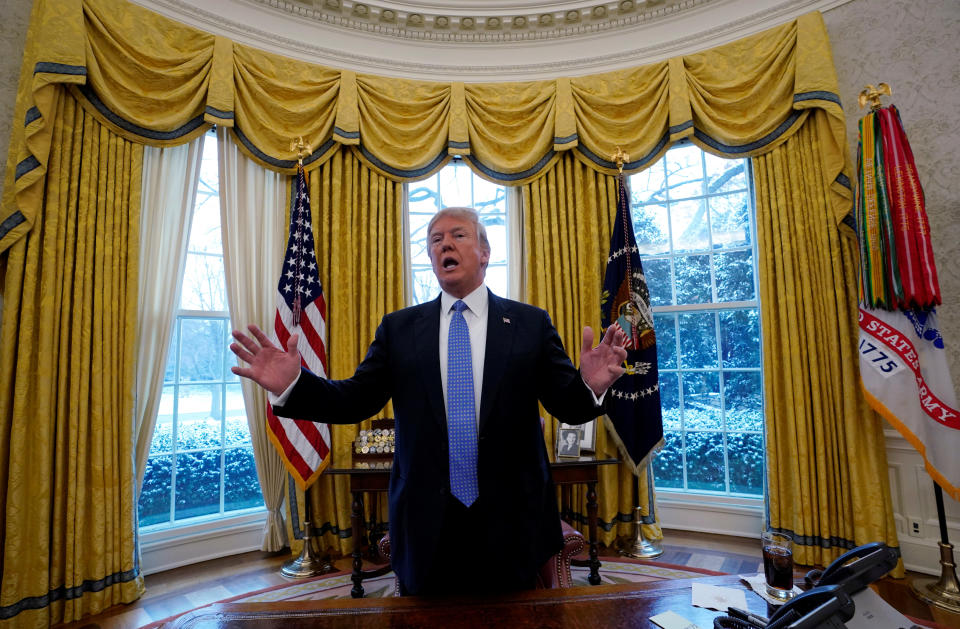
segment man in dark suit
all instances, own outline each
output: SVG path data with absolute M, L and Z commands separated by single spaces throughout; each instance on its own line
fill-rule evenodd
M 300 367 L 296 335 L 289 338 L 286 349 L 276 348 L 256 326 L 249 326 L 253 339 L 235 330 L 231 348 L 249 367 L 233 367 L 234 373 L 252 379 L 269 391 L 275 414 L 332 423 L 356 423 L 377 413 L 392 397 L 396 419 L 395 451 L 389 490 L 389 524 L 393 566 L 404 594 L 422 594 L 525 589 L 533 586 L 538 569 L 562 547 L 561 528 L 539 416 L 538 401 L 563 422 L 581 424 L 603 413 L 601 400 L 607 389 L 623 372 L 625 334 L 611 326 L 598 346 L 593 348 L 593 329 L 584 329 L 580 372 L 572 365 L 545 310 L 495 296 L 483 284 L 490 248 L 476 212 L 469 208 L 445 208 L 434 217 L 428 228 L 429 256 L 443 292 L 436 300 L 385 315 L 366 356 L 350 379 L 325 380 Z

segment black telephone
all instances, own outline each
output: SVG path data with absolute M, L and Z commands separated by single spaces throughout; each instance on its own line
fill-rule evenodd
M 844 628 L 845 622 L 853 617 L 855 606 L 851 596 L 885 575 L 897 565 L 899 553 L 881 542 L 873 542 L 853 549 L 840 556 L 826 570 L 812 570 L 806 574 L 806 584 L 810 589 L 782 606 L 765 624 L 752 624 L 748 625 L 761 629 L 789 629 Z M 716 618 L 714 627 L 748 627 L 739 620 Z M 727 624 L 726 619 L 737 624 Z

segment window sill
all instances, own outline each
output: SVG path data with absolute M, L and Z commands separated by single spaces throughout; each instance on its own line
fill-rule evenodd
M 765 509 L 764 499 L 757 498 L 674 492 L 663 490 L 657 490 L 656 497 L 657 515 L 661 526 L 667 528 L 743 537 L 758 538 L 763 525 Z
M 212 559 L 260 549 L 267 515 L 265 510 L 259 509 L 224 518 L 200 520 L 182 526 L 144 527 L 139 534 L 142 574 L 147 575 Z

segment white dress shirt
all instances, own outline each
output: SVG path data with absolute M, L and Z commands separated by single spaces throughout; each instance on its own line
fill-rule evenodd
M 481 285 L 461 300 L 468 306 L 462 313 L 467 324 L 470 342 L 475 404 L 475 418 L 479 421 L 479 416 L 487 331 L 489 294 L 485 285 Z M 449 330 L 454 304 L 459 299 L 442 290 L 439 332 L 439 358 L 445 411 L 449 417 L 447 385 Z

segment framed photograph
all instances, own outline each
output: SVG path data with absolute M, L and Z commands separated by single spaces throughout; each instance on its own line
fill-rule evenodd
M 595 419 L 585 424 L 579 425 L 572 425 L 564 423 L 559 423 L 559 430 L 563 430 L 570 429 L 579 430 L 581 434 L 580 439 L 580 451 L 594 453 L 596 445 L 596 422 L 599 421 Z
M 577 428 L 560 428 L 557 432 L 557 457 L 580 457 L 580 447 L 581 431 Z

